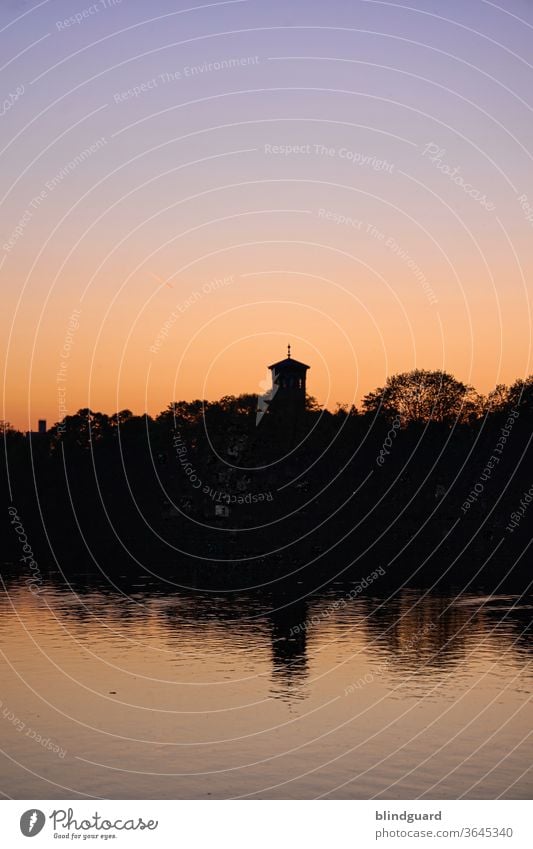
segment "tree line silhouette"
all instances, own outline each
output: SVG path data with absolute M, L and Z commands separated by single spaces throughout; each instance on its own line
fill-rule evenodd
M 448 373 L 418 369 L 389 377 L 384 385 L 364 396 L 360 409 L 339 404 L 333 412 L 324 410 L 310 397 L 288 440 L 283 416 L 267 416 L 256 426 L 257 395 L 226 396 L 217 401 L 176 401 L 154 417 L 125 410 L 109 415 L 85 408 L 55 424 L 45 434 L 28 437 L 4 422 L 2 470 L 11 497 L 44 563 L 86 568 L 170 568 L 178 574 L 204 574 L 242 577 L 243 572 L 283 575 L 333 575 L 388 563 L 387 573 L 414 581 L 460 579 L 468 572 L 484 583 L 526 574 L 529 520 L 527 516 L 533 475 L 531 444 L 533 416 L 533 375 L 483 396 Z M 7 531 L 6 559 L 20 569 L 18 543 L 11 529 Z

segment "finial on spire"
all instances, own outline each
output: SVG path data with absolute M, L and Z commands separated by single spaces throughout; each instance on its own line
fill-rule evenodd
M 292 358 L 291 357 L 291 346 L 289 342 L 288 347 L 288 359 Z

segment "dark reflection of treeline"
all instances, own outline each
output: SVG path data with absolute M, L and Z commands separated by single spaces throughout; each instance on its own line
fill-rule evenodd
M 412 585 L 474 581 L 476 586 L 497 587 L 501 581 L 525 584 L 528 580 L 525 549 L 533 510 L 531 443 L 533 416 L 533 377 L 483 396 L 443 372 L 417 371 L 393 377 L 365 398 L 361 409 L 320 410 L 312 401 L 291 420 L 290 436 L 282 414 L 256 423 L 257 396 L 226 397 L 217 402 L 176 402 L 156 417 L 133 415 L 128 409 L 111 416 L 84 409 L 41 434 L 28 437 L 5 426 L 1 473 L 9 476 L 14 508 L 40 567 L 46 569 L 56 559 L 67 572 L 83 567 L 95 573 L 100 563 L 106 572 L 139 574 L 147 563 L 193 586 L 237 587 L 280 579 L 289 593 L 302 581 L 312 588 L 335 576 L 366 575 L 379 564 L 387 568 L 387 580 L 398 585 L 408 580 Z M 21 545 L 8 511 L 4 511 L 6 557 L 24 574 Z
M 489 645 L 497 644 L 503 653 L 520 654 L 531 650 L 530 633 L 533 608 L 522 598 L 505 596 L 498 598 L 468 596 L 460 597 L 442 597 L 437 595 L 406 592 L 384 604 L 372 609 L 366 620 L 367 633 L 377 658 L 390 664 L 390 672 L 401 672 L 403 667 L 420 674 L 432 673 L 436 669 L 445 669 L 461 664 L 470 651 L 477 650 L 485 642 Z
M 217 639 L 227 640 L 229 653 L 236 642 L 254 647 L 269 646 L 271 658 L 272 693 L 275 697 L 304 698 L 310 653 L 337 640 L 350 643 L 356 633 L 373 657 L 373 671 L 421 677 L 452 669 L 469 662 L 469 654 L 480 650 L 485 642 L 493 654 L 498 650 L 507 663 L 511 658 L 518 664 L 529 658 L 532 650 L 531 633 L 533 606 L 531 596 L 444 596 L 434 593 L 410 590 L 388 595 L 386 589 L 378 596 L 376 585 L 366 594 L 351 600 L 349 585 L 339 585 L 311 596 L 291 599 L 275 590 L 248 592 L 205 592 L 180 590 L 166 582 L 147 578 L 143 583 L 126 577 L 116 579 L 117 586 L 90 574 L 70 576 L 68 584 L 59 574 L 49 576 L 39 599 L 68 630 L 76 634 L 80 628 L 85 636 L 95 633 L 104 638 L 116 633 L 133 638 L 144 632 L 159 633 L 167 647 L 179 654 L 185 642 L 192 638 L 199 645 L 216 632 Z M 4 580 L 17 608 L 31 595 L 18 576 L 6 574 Z
M 466 608 L 460 608 L 453 604 L 450 599 L 427 595 L 422 600 L 410 594 L 404 594 L 399 598 L 394 600 L 389 604 L 373 611 L 367 621 L 368 633 L 373 642 L 375 652 L 394 659 L 394 669 L 400 670 L 404 666 L 426 670 L 449 667 L 458 663 L 464 653 L 468 638 L 474 634 L 479 635 L 480 623 L 474 619 L 469 621 L 470 611 Z

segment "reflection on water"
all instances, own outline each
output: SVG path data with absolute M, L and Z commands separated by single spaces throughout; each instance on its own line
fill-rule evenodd
M 350 585 L 340 585 L 292 603 L 274 594 L 186 592 L 147 579 L 112 587 L 93 578 L 70 583 L 48 580 L 38 597 L 22 581 L 5 579 L 6 592 L 0 596 L 0 644 L 3 652 L 0 729 L 2 786 L 15 798 L 109 797 L 122 798 L 315 798 L 458 798 L 531 797 L 530 704 L 533 666 L 530 650 L 531 599 L 511 595 L 446 597 L 411 590 L 392 597 L 350 596 Z
M 305 686 L 305 681 L 308 674 L 307 657 L 307 629 L 300 626 L 306 622 L 308 606 L 306 601 L 299 601 L 287 607 L 273 608 L 266 613 L 271 627 L 272 657 L 272 695 L 290 701 L 295 698 L 305 698 L 308 692 Z

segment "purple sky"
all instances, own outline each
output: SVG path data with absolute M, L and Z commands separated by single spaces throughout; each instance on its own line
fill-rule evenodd
M 480 0 L 400 3 L 369 0 L 332 0 L 328 3 L 252 0 L 198 4 L 138 0 L 23 3 L 0 1 L 1 86 L 0 145 L 0 279 L 5 307 L 1 320 L 5 383 L 3 416 L 22 427 L 42 414 L 52 421 L 87 404 L 111 412 L 114 404 L 155 411 L 172 398 L 255 390 L 265 364 L 278 357 L 291 337 L 298 357 L 313 363 L 312 390 L 323 403 L 357 400 L 392 372 L 414 367 L 444 367 L 483 390 L 531 371 L 529 294 L 532 268 L 533 186 L 532 64 L 533 4 L 518 0 L 499 5 Z M 81 316 L 69 363 L 68 399 L 57 405 L 57 372 L 70 315 L 78 308 Z M 173 312 L 179 316 L 155 353 L 151 349 Z M 233 275 L 232 283 L 207 292 L 201 287 Z

